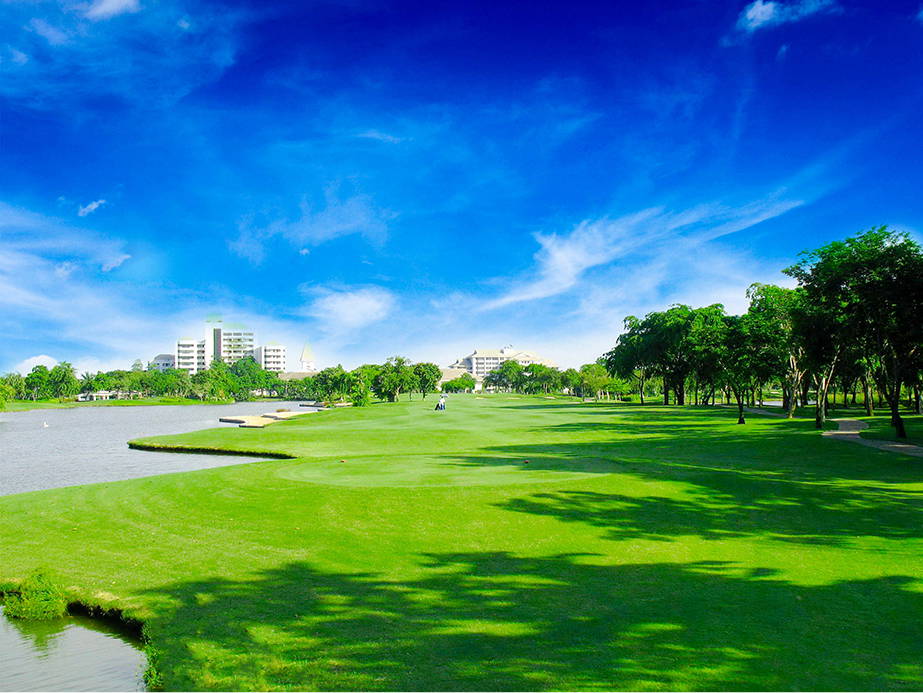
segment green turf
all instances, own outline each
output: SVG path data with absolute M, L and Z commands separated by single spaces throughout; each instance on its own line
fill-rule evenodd
M 923 446 L 923 416 L 902 414 L 908 438 L 899 440 L 896 436 L 895 430 L 890 424 L 890 416 L 884 412 L 874 417 L 861 417 L 863 421 L 869 424 L 869 428 L 859 433 L 864 438 L 910 443 Z
M 126 400 L 104 400 L 88 402 L 78 402 L 74 400 L 47 399 L 41 400 L 15 400 L 6 402 L 5 411 L 25 411 L 39 409 L 55 409 L 83 407 L 142 406 L 167 405 L 190 405 L 213 404 L 230 404 L 233 400 L 207 401 L 182 397 L 149 397 L 140 399 Z
M 923 687 L 923 470 L 918 460 L 819 436 L 811 422 L 752 416 L 738 427 L 734 410 L 587 403 L 537 398 L 452 396 L 446 413 L 433 412 L 431 400 L 323 412 L 259 429 L 223 429 L 158 439 L 160 443 L 290 453 L 287 459 L 0 498 L 0 580 L 21 578 L 42 564 L 56 570 L 75 595 L 90 603 L 122 608 L 148 622 L 168 689 L 630 689 L 917 690 Z

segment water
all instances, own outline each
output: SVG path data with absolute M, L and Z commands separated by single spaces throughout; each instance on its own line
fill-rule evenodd
M 233 415 L 256 415 L 281 408 L 307 412 L 298 402 L 247 402 L 227 405 L 88 407 L 35 410 L 24 412 L 0 412 L 0 495 L 75 485 L 128 479 L 165 473 L 194 470 L 242 463 L 247 459 L 233 456 L 153 452 L 132 450 L 127 447 L 128 440 L 147 436 L 182 433 L 221 426 L 234 426 L 217 422 L 219 417 Z
M 144 691 L 142 675 L 145 664 L 139 641 L 116 627 L 105 622 L 82 616 L 71 616 L 51 621 L 25 621 L 5 618 L 0 607 L 0 691 Z

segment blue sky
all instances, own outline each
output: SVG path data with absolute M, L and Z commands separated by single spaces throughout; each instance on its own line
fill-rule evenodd
M 0 1 L 0 305 L 0 372 L 48 359 L 73 361 L 81 370 L 120 367 L 171 349 L 180 334 L 199 335 L 203 318 L 214 313 L 255 327 L 259 340 L 285 342 L 293 364 L 303 342 L 311 341 L 321 366 L 379 361 L 394 353 L 445 364 L 477 347 L 530 347 L 568 367 L 592 360 L 613 344 L 623 318 L 681 302 L 745 309 L 744 289 L 753 281 L 785 282 L 779 272 L 802 251 L 884 222 L 916 234 L 923 226 L 921 109 L 923 105 L 923 7 L 919 3 L 792 0 L 787 2 L 425 3 L 377 2 L 208 3 L 178 0 L 90 0 L 63 2 Z

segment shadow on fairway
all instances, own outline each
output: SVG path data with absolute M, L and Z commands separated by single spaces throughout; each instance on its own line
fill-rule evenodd
M 550 491 L 509 499 L 498 506 L 510 510 L 554 517 L 567 522 L 580 522 L 608 529 L 608 538 L 673 540 L 677 535 L 695 535 L 709 539 L 765 534 L 774 539 L 815 544 L 838 544 L 858 535 L 896 539 L 923 536 L 923 496 L 917 486 L 923 478 L 923 466 L 913 459 L 820 437 L 809 421 L 775 419 L 748 426 L 727 425 L 728 411 L 712 410 L 696 414 L 688 425 L 674 418 L 634 418 L 580 422 L 542 427 L 541 431 L 561 434 L 560 442 L 484 447 L 484 454 L 454 458 L 450 463 L 462 466 L 517 466 L 525 476 L 535 468 L 623 474 L 647 481 L 664 482 L 664 486 L 645 489 L 645 495 L 604 491 Z M 575 430 L 595 437 L 580 436 L 575 443 Z
M 374 574 L 330 574 L 299 562 L 257 574 L 249 581 L 215 580 L 168 585 L 155 593 L 173 612 L 151 623 L 156 646 L 163 651 L 167 687 L 172 689 L 483 690 L 563 689 L 868 690 L 920 689 L 923 594 L 906 589 L 912 578 L 898 576 L 817 586 L 799 586 L 777 579 L 769 568 L 744 571 L 734 564 L 719 562 L 609 566 L 593 564 L 594 554 L 523 558 L 504 553 L 428 554 L 413 578 L 394 583 Z

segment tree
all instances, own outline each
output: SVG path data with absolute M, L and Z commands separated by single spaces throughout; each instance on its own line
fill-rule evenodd
M 723 384 L 729 387 L 734 395 L 738 408 L 738 424 L 746 424 L 744 410 L 746 393 L 752 388 L 755 377 L 755 373 L 753 365 L 753 356 L 752 339 L 747 330 L 747 321 L 739 316 L 725 316 L 724 321 L 722 348 L 718 351 L 720 367 L 720 377 Z
M 796 278 L 805 291 L 807 302 L 837 344 L 831 346 L 834 365 L 845 341 L 854 339 L 869 356 L 875 357 L 874 377 L 889 404 L 892 424 L 899 439 L 908 437 L 899 411 L 901 390 L 904 383 L 915 376 L 914 368 L 923 340 L 923 249 L 905 233 L 895 233 L 882 226 L 803 254 L 801 261 L 784 271 Z M 822 409 L 833 372 L 832 366 L 820 376 L 818 392 L 818 411 Z M 818 426 L 823 421 L 818 413 Z
M 584 395 L 591 393 L 595 399 L 599 399 L 600 394 L 611 379 L 607 370 L 603 365 L 596 363 L 583 365 L 580 369 L 581 381 L 581 390 Z
M 345 397 L 349 391 L 352 383 L 348 373 L 338 364 L 337 366 L 325 368 L 317 374 L 314 378 L 318 396 L 322 399 L 327 400 L 339 400 Z
M 349 395 L 350 401 L 353 405 L 358 407 L 369 406 L 371 403 L 371 391 L 369 383 L 362 378 L 352 375 L 352 383 Z
M 268 372 L 261 367 L 252 356 L 247 356 L 235 362 L 230 368 L 232 374 L 237 378 L 239 385 L 239 390 L 246 391 L 247 399 L 253 391 L 269 390 L 270 380 Z
M 76 371 L 74 367 L 71 363 L 64 361 L 53 367 L 49 373 L 49 383 L 56 397 L 70 397 L 74 396 L 79 392 L 80 384 L 76 376 Z
M 641 405 L 644 405 L 645 385 L 653 369 L 649 354 L 645 344 L 641 323 L 635 316 L 627 316 L 623 323 L 625 331 L 618 339 L 615 347 L 603 356 L 603 362 L 611 375 L 626 378 L 632 378 L 637 379 Z
M 462 375 L 452 380 L 447 381 L 442 384 L 442 391 L 448 393 L 464 392 L 473 391 L 476 385 L 476 381 L 473 376 L 467 373 L 463 373 Z
M 412 390 L 416 383 L 416 377 L 408 359 L 400 356 L 391 356 L 381 369 L 373 384 L 372 388 L 377 397 L 393 402 L 397 400 L 401 392 Z
M 33 400 L 50 396 L 49 375 L 49 371 L 47 367 L 43 365 L 36 365 L 25 378 L 24 384 L 26 392 L 30 395 Z
M 569 394 L 574 395 L 578 392 L 582 381 L 580 373 L 575 368 L 569 368 L 561 373 L 561 382 L 563 387 L 567 389 Z
M 442 376 L 441 368 L 433 363 L 418 363 L 413 366 L 414 373 L 417 383 L 417 387 L 425 399 L 427 393 L 435 391 Z
M 96 391 L 96 376 L 88 372 L 84 372 L 80 377 L 79 384 L 80 392 L 84 394 L 90 393 Z
M 786 410 L 788 418 L 793 418 L 802 381 L 805 375 L 806 359 L 805 347 L 801 330 L 796 329 L 801 315 L 804 311 L 804 292 L 800 289 L 788 289 L 773 285 L 756 283 L 748 287 L 747 294 L 750 304 L 747 315 L 749 331 L 759 346 L 760 351 L 759 364 L 762 373 L 775 373 L 781 376 L 783 384 L 783 406 Z
M 5 409 L 7 403 L 14 398 L 15 394 L 13 387 L 4 380 L 0 380 L 0 410 Z
M 511 391 L 515 389 L 521 389 L 523 382 L 523 368 L 521 364 L 513 360 L 506 360 L 500 364 L 500 366 L 491 372 L 496 374 L 489 384 L 497 389 Z M 489 383 L 485 375 L 485 386 Z
M 25 378 L 20 374 L 16 372 L 11 372 L 3 376 L 2 380 L 10 389 L 11 394 L 9 399 L 24 399 L 26 396 Z

